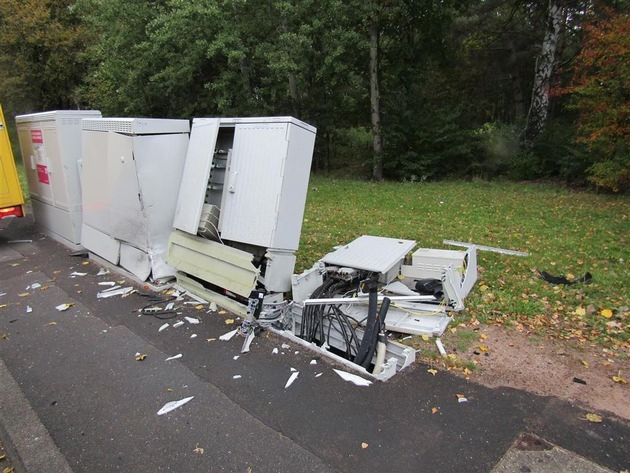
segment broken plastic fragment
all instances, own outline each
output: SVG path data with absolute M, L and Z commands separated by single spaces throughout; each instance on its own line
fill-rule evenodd
M 180 352 L 180 354 L 174 355 L 165 359 L 165 361 L 169 361 L 181 358 L 183 356 Z
M 273 348 L 272 353 L 273 354 L 278 354 L 279 352 L 278 348 Z
M 364 449 L 368 448 L 369 444 L 366 442 L 362 442 L 361 444 L 361 448 Z
M 197 334 L 192 334 L 190 338 L 196 338 L 197 336 Z
M 163 415 L 168 413 L 182 406 L 187 403 L 195 397 L 193 396 L 176 401 L 172 401 L 167 403 L 158 411 L 157 415 Z
M 289 387 L 297 378 L 300 372 L 296 371 L 292 373 L 285 385 L 285 389 Z
M 184 323 L 183 321 L 179 321 L 173 324 L 174 329 L 175 328 L 179 327 L 185 324 Z
M 198 324 L 200 323 L 199 319 L 190 317 L 184 317 L 186 321 L 187 321 L 191 324 Z
M 30 288 L 32 289 L 36 289 L 41 288 L 41 284 L 39 283 L 35 283 L 31 284 Z
M 235 355 L 233 358 L 233 360 L 238 360 L 238 359 L 240 356 L 239 355 Z
M 126 288 L 122 288 L 114 289 L 114 288 L 97 293 L 97 298 L 107 298 L 119 295 L 124 296 L 134 291 L 134 287 L 124 287 Z
M 297 372 L 297 369 L 296 369 L 292 367 L 290 369 L 291 372 Z
M 317 363 L 317 361 L 315 360 L 311 360 L 310 363 L 310 365 L 316 365 Z
M 321 376 L 322 376 L 323 373 L 318 373 L 314 376 L 317 378 Z
M 229 341 L 237 333 L 238 329 L 233 330 L 219 337 L 220 340 L 225 341 Z
M 138 361 L 143 361 L 145 360 L 147 355 L 145 354 L 136 353 L 135 360 Z
M 437 348 L 439 352 L 443 357 L 446 356 L 446 351 L 440 339 L 436 339 L 435 343 Z
M 219 309 L 218 308 L 215 302 L 211 302 L 209 306 L 209 310 L 213 312 L 215 312 Z
M 168 323 L 166 323 L 159 327 L 158 332 L 160 332 L 164 330 L 170 326 L 170 324 Z
M 70 274 L 72 275 L 69 276 L 74 277 L 78 276 L 80 277 L 85 276 L 89 273 L 80 272 L 76 272 L 76 271 Z
M 234 374 L 233 379 L 239 379 L 243 376 L 239 375 L 235 375 Z
M 165 311 L 169 311 L 173 309 L 174 305 L 174 304 L 172 301 L 171 303 L 167 304 L 165 308 Z
M 281 346 L 282 349 L 289 349 L 290 347 L 291 346 L 285 343 L 284 342 Z
M 73 303 L 65 303 L 54 307 L 59 311 L 65 311 L 67 310 L 75 304 Z
M 26 313 L 31 313 L 33 311 L 32 307 L 28 306 L 26 308 Z
M 335 369 L 333 369 L 343 380 L 351 382 L 358 386 L 368 386 L 372 384 L 372 382 L 361 377 L 350 373 Z
M 111 272 L 108 269 L 104 268 L 100 268 L 99 273 L 98 271 L 97 276 L 100 276 L 109 274 Z

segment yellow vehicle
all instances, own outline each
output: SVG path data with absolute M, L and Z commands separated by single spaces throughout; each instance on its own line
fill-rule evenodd
M 13 154 L 8 135 L 8 131 L 1 106 L 0 107 L 0 219 L 12 217 L 24 217 L 24 199 L 19 180 Z

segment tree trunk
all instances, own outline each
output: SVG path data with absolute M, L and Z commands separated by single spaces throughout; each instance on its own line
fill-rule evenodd
M 556 52 L 560 39 L 560 35 L 565 9 L 557 0 L 549 0 L 547 23 L 539 57 L 538 56 L 530 106 L 527 118 L 524 135 L 526 147 L 531 147 L 533 143 L 543 132 L 547 122 L 549 107 L 549 91 L 550 81 L 556 65 Z
M 381 131 L 380 102 L 379 73 L 379 32 L 377 23 L 374 19 L 370 24 L 369 28 L 370 40 L 370 84 L 371 88 L 370 92 L 371 104 L 371 118 L 373 138 L 373 159 L 372 180 L 383 180 L 383 143 Z

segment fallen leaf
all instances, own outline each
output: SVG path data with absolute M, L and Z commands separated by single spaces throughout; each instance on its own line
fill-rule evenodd
M 200 304 L 199 304 L 195 306 L 195 309 L 200 310 L 204 309 L 204 305 Z
M 75 304 L 71 302 L 72 303 L 66 303 L 59 305 L 55 307 L 58 311 L 65 311 L 67 310 Z
M 591 422 L 596 423 L 601 423 L 603 419 L 602 417 L 596 414 L 591 413 L 587 413 L 589 414 L 586 414 L 585 419 Z
M 361 443 L 361 448 L 364 449 L 366 449 L 368 447 L 368 443 L 364 442 Z
M 9 336 L 7 332 L 4 332 L 4 334 L 3 332 L 1 336 L 0 334 L 0 339 L 5 340 L 9 340 Z
M 613 381 L 620 384 L 627 384 L 628 382 L 623 378 L 621 376 L 619 371 L 617 376 L 612 376 Z
M 139 354 L 135 356 L 135 360 L 138 361 L 144 361 L 146 359 L 147 355 L 145 354 Z
M 457 360 L 457 355 L 453 354 L 449 354 L 446 356 L 450 359 L 454 361 Z
M 81 263 L 83 264 L 81 265 L 85 265 L 84 266 L 89 264 L 89 261 L 85 261 Z
M 18 294 L 19 297 L 25 297 L 29 295 L 29 293 L 27 292 L 22 293 Z
M 204 449 L 198 446 L 200 445 L 196 444 L 196 446 L 193 452 L 199 454 L 204 454 Z
M 3 469 L 3 473 L 14 473 L 14 468 L 12 467 L 6 467 Z
M 218 339 L 214 338 L 208 338 L 207 341 L 208 342 L 216 341 Z
M 226 319 L 225 322 L 225 324 L 229 325 L 234 324 L 235 320 L 233 319 Z
M 6 455 L 5 454 L 1 454 L 0 457 L 0 461 L 2 461 L 6 459 Z
M 479 286 L 479 290 L 482 292 L 487 291 L 489 288 L 490 287 L 485 284 L 483 284 Z
M 607 318 L 611 318 L 613 314 L 612 310 L 608 309 L 602 309 L 600 313 L 603 317 Z
M 585 360 L 581 360 L 581 363 L 587 368 L 589 368 L 589 363 Z
M 478 347 L 480 351 L 484 352 L 488 352 L 489 351 L 487 346 L 483 345 L 481 345 Z
M 439 408 L 435 407 L 432 407 L 431 411 L 433 415 L 434 414 L 436 413 L 439 412 Z
M 435 369 L 431 369 L 433 368 L 427 370 L 427 372 L 428 372 L 435 376 L 436 375 L 438 371 Z
M 586 315 L 586 309 L 584 307 L 580 307 L 575 310 L 575 314 L 579 316 L 583 316 Z
M 57 322 L 53 322 L 55 321 L 49 323 L 46 325 L 50 326 L 54 326 L 57 325 Z
M 429 341 L 430 339 L 430 337 L 428 335 L 424 334 L 421 336 L 424 341 Z
M 458 399 L 465 398 L 465 395 L 463 394 L 458 394 L 460 393 L 456 394 L 456 396 Z
M 0 304 L 0 308 L 3 308 L 9 306 L 6 304 Z

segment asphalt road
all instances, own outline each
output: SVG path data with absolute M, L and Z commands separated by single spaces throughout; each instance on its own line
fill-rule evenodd
M 433 377 L 419 362 L 389 380 L 363 388 L 344 381 L 333 372 L 334 364 L 297 345 L 281 348 L 286 340 L 268 332 L 255 339 L 248 354 L 240 355 L 241 340 L 219 341 L 218 337 L 236 326 L 224 323 L 229 316 L 196 309 L 194 304 L 177 303 L 179 314 L 165 331 L 158 330 L 165 321 L 138 314 L 148 300 L 139 294 L 98 300 L 99 282 L 122 281 L 124 286 L 134 284 L 116 273 L 100 276 L 98 263 L 71 255 L 72 251 L 37 232 L 28 219 L 0 221 L 0 295 L 0 437 L 16 464 L 16 471 L 135 472 L 194 472 L 227 471 L 243 472 L 360 471 L 477 472 L 503 471 L 595 471 L 596 464 L 615 472 L 630 468 L 630 423 L 603 412 L 601 424 L 585 421 L 585 410 L 554 398 L 537 396 L 513 389 L 490 389 L 442 371 Z M 543 469 L 546 462 L 505 452 L 526 451 L 518 441 L 525 432 L 583 463 L 561 462 L 567 470 Z M 156 414 L 166 402 L 193 396 L 193 400 L 164 416 Z M 292 368 L 300 373 L 296 381 L 285 389 Z M 185 322 L 184 316 L 199 318 L 200 324 Z M 72 304 L 65 312 L 55 308 L 62 304 Z M 167 357 L 181 353 L 183 357 L 166 362 Z M 138 353 L 147 355 L 143 362 L 135 360 Z M 186 323 L 176 328 L 171 325 L 180 319 Z M 461 392 L 469 402 L 457 402 Z M 60 461 L 53 470 L 47 462 Z M 25 243 L 9 243 L 13 240 L 33 240 Z M 72 276 L 73 272 L 88 273 L 84 276 Z

